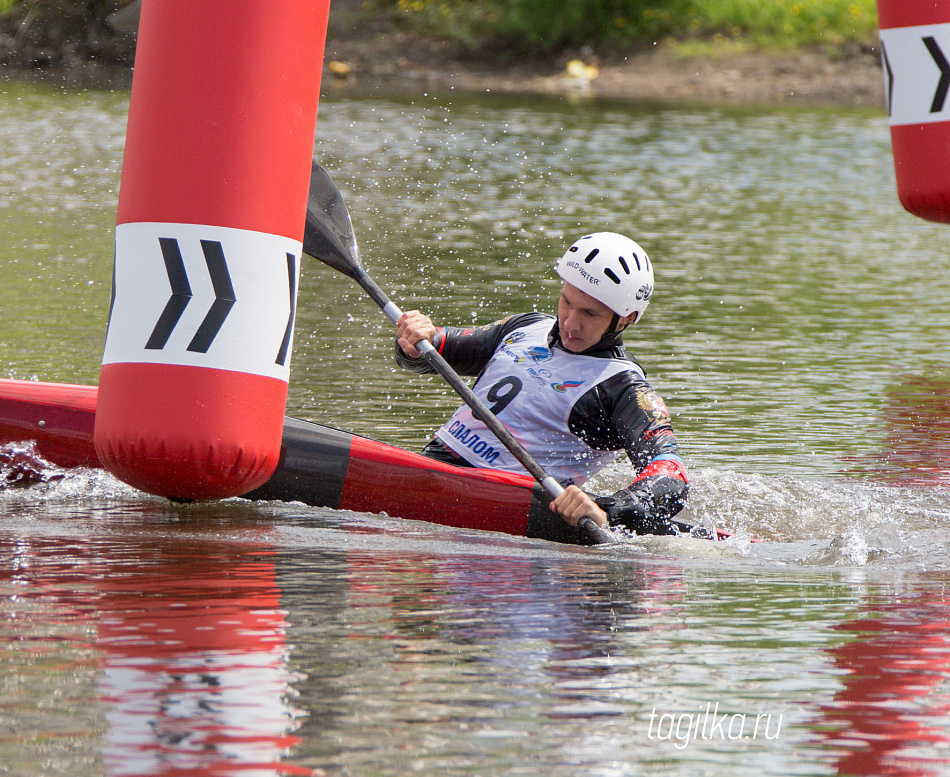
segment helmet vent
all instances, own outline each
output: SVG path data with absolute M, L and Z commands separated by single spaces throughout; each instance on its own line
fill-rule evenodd
M 614 271 L 609 268 L 604 268 L 604 274 L 611 280 L 616 284 L 621 284 L 621 280 Z
M 600 251 L 599 249 L 595 249 L 590 252 L 584 260 L 584 262 L 589 264 L 599 253 Z
M 622 268 L 627 275 L 631 275 L 631 272 L 626 261 L 622 255 L 618 257 L 618 259 L 620 264 Z
M 639 259 L 636 253 L 632 254 L 634 260 L 636 263 L 638 271 L 641 271 L 641 267 Z

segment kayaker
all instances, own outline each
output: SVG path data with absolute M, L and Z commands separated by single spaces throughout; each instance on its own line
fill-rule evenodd
M 653 268 L 644 250 L 634 241 L 617 233 L 591 233 L 575 242 L 558 262 L 555 270 L 563 280 L 556 316 L 536 312 L 513 315 L 482 327 L 436 327 L 429 317 L 416 310 L 405 312 L 397 323 L 396 363 L 415 373 L 432 372 L 414 345 L 428 339 L 459 374 L 478 377 L 473 390 L 521 442 L 543 468 L 566 488 L 550 507 L 573 526 L 587 514 L 601 525 L 622 526 L 639 533 L 663 534 L 676 533 L 669 520 L 684 507 L 688 493 L 687 471 L 678 451 L 667 407 L 645 378 L 643 368 L 623 350 L 622 330 L 641 319 L 654 289 Z M 467 406 L 460 407 L 421 451 L 427 456 L 459 466 L 484 467 L 524 473 L 524 469 Z M 637 475 L 629 487 L 604 497 L 589 494 L 578 488 L 620 453 L 625 450 Z

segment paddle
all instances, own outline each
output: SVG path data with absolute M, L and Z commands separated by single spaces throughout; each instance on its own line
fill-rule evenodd
M 362 266 L 350 217 L 342 196 L 324 168 L 313 160 L 303 245 L 305 253 L 354 279 L 368 294 L 394 325 L 403 313 L 367 274 Z M 428 341 L 422 340 L 415 345 L 427 363 L 452 386 L 474 413 L 538 482 L 553 499 L 565 491 L 556 480 L 543 470 L 530 454 L 477 396 Z M 578 523 L 593 544 L 603 544 L 617 540 L 610 531 L 600 526 L 591 517 L 583 517 Z

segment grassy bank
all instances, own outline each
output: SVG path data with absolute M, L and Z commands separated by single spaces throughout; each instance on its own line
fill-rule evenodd
M 680 43 L 702 41 L 741 47 L 786 49 L 819 45 L 832 50 L 850 44 L 867 44 L 876 38 L 877 16 L 875 0 L 395 0 L 396 9 L 406 24 L 432 35 L 454 41 L 472 52 L 501 49 L 516 54 L 551 54 L 565 49 L 587 46 L 602 54 L 618 48 L 628 49 L 672 39 Z M 393 0 L 376 0 L 379 7 L 391 5 Z

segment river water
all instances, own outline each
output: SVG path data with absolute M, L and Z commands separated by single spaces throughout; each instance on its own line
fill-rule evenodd
M 238 500 L 182 507 L 137 492 L 96 469 L 55 473 L 46 483 L 0 489 L 0 762 L 8 774 L 159 775 L 681 775 L 950 774 L 950 491 L 950 284 L 945 247 L 948 227 L 917 221 L 897 203 L 886 119 L 880 111 L 671 107 L 442 94 L 403 99 L 325 97 L 314 148 L 345 194 L 368 272 L 406 309 L 419 307 L 443 323 L 486 323 L 512 311 L 552 309 L 559 286 L 552 262 L 579 234 L 606 228 L 634 235 L 655 261 L 658 285 L 650 309 L 626 340 L 669 405 L 694 488 L 684 517 L 734 532 L 721 544 L 685 538 L 637 538 L 617 547 L 586 549 L 374 515 Z M 128 94 L 0 83 L 0 377 L 95 384 L 104 337 Z M 301 281 L 288 412 L 417 450 L 458 401 L 439 380 L 396 371 L 389 325 L 355 285 L 326 267 L 310 264 Z M 605 493 L 630 481 L 625 461 L 604 471 L 591 485 Z

